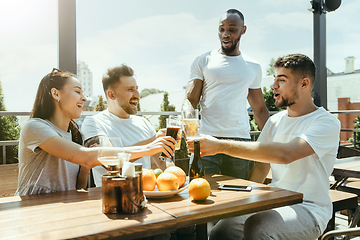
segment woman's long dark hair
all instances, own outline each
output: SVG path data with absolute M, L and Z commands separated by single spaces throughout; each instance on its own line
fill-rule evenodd
M 33 107 L 32 113 L 30 118 L 39 118 L 47 120 L 53 115 L 55 111 L 55 107 L 54 100 L 51 93 L 51 89 L 53 88 L 61 90 L 66 83 L 70 77 L 75 77 L 75 75 L 71 73 L 67 72 L 63 72 L 59 70 L 54 68 L 52 72 L 43 77 L 39 85 Z M 71 120 L 69 124 L 69 129 L 72 135 L 72 141 L 81 145 L 83 144 L 82 136 L 79 130 L 79 128 L 75 121 Z

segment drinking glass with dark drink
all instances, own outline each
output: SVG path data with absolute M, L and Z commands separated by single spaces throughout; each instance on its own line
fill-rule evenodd
M 176 115 L 169 115 L 169 118 L 166 119 L 167 128 L 166 129 L 166 136 L 170 136 L 176 140 L 181 128 L 181 122 L 178 116 Z M 165 154 L 163 152 L 160 157 L 163 161 L 164 160 L 167 158 Z M 174 154 L 172 159 L 175 164 L 175 154 Z

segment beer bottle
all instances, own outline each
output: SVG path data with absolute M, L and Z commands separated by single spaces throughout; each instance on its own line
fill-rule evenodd
M 200 157 L 200 144 L 199 140 L 195 140 L 194 143 L 194 157 L 192 163 L 190 167 L 189 173 L 190 181 L 196 178 L 204 178 L 205 174 L 205 169 Z

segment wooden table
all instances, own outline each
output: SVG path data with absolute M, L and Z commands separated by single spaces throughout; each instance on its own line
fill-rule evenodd
M 337 178 L 336 179 L 335 183 L 331 185 L 331 189 L 335 189 L 343 184 L 349 177 L 360 178 L 360 157 L 349 157 L 347 158 L 337 159 L 335 163 L 334 168 L 332 175 L 333 175 Z
M 282 189 L 230 177 L 221 175 L 206 175 L 206 178 L 209 182 L 211 186 L 211 195 L 203 202 L 194 202 L 189 196 L 188 191 L 184 191 L 170 199 L 150 199 L 151 205 L 155 206 L 173 215 L 176 219 L 178 228 L 190 226 L 196 224 L 196 225 L 203 224 L 197 232 L 197 239 L 207 239 L 206 232 L 206 223 L 209 222 L 222 219 L 270 209 L 283 206 L 290 205 L 302 202 L 303 194 Z M 252 186 L 252 191 L 250 192 L 222 190 L 218 190 L 218 186 L 222 184 L 239 185 L 248 185 Z
M 139 213 L 134 215 L 110 214 L 107 215 L 102 213 L 101 188 L 91 188 L 86 192 L 68 191 L 19 197 L 14 197 L 0 198 L 0 239 L 67 239 L 80 238 L 86 236 L 90 239 L 101 239 L 118 236 L 125 236 L 121 239 L 130 239 L 144 237 L 174 231 L 176 230 L 176 219 L 172 216 L 153 206 L 148 204 L 146 209 Z
M 178 228 L 194 225 L 198 225 L 200 230 L 197 238 L 203 238 L 206 233 L 205 223 L 216 220 L 302 202 L 302 194 L 234 178 L 220 175 L 208 175 L 207 178 L 211 185 L 212 192 L 209 198 L 203 202 L 194 202 L 189 196 L 187 190 L 168 199 L 150 199 L 146 209 L 135 215 L 111 214 L 106 215 L 101 212 L 101 188 L 91 188 L 86 192 L 68 191 L 46 194 L 17 197 L 0 198 L 0 238 L 11 239 L 55 239 L 74 238 L 101 239 L 118 236 L 118 239 L 130 239 L 150 236 L 174 231 Z M 234 184 L 251 185 L 254 189 L 250 192 L 240 192 L 221 190 L 216 189 L 221 184 Z

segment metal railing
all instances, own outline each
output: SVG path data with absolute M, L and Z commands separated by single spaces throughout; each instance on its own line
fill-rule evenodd
M 341 129 L 341 132 L 353 132 L 354 136 L 353 141 L 354 149 L 357 149 L 357 133 L 359 133 L 360 131 L 360 129 Z
M 2 147 L 2 153 L 3 157 L 2 164 L 6 165 L 6 146 L 14 146 L 19 145 L 19 140 L 8 140 L 4 141 L 0 141 L 0 147 Z M 4 111 L 0 111 L 0 117 L 3 116 L 30 116 L 31 114 L 31 112 L 24 112 Z M 179 115 L 182 113 L 180 112 L 137 112 L 137 115 Z M 82 114 L 82 116 L 91 116 L 96 114 L 99 112 L 93 111 L 83 111 Z
M 5 166 L 6 162 L 6 146 L 12 146 L 16 145 L 15 146 L 19 144 L 19 140 L 9 140 L 5 141 L 0 141 L 0 146 L 2 146 L 3 158 L 3 163 Z
M 2 147 L 3 160 L 3 164 L 6 164 L 6 146 L 12 146 L 17 145 L 19 144 L 19 140 L 9 140 L 5 141 L 0 141 L 0 147 Z M 0 111 L 0 117 L 3 116 L 30 116 L 32 112 L 20 112 Z M 137 115 L 179 115 L 182 113 L 180 112 L 171 112 L 165 111 L 167 112 L 137 112 Z M 360 114 L 360 110 L 344 110 L 340 111 L 330 111 L 330 113 L 335 114 L 347 114 L 356 113 Z M 353 132 L 354 134 L 354 147 L 356 150 L 356 135 L 360 130 L 360 129 L 341 129 L 342 132 Z M 99 112 L 93 111 L 83 111 L 81 116 L 91 116 L 96 114 Z M 250 132 L 251 138 L 253 142 L 260 133 L 260 131 L 252 131 Z M 269 113 L 272 115 L 278 112 L 273 111 Z M 252 116 L 254 112 L 248 112 L 249 115 Z

